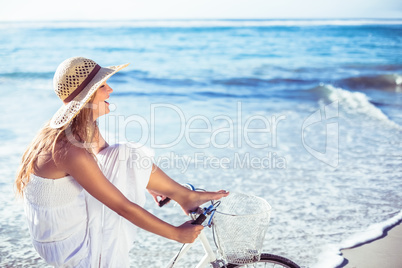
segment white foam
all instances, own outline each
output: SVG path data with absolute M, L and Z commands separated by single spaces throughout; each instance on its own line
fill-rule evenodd
M 340 255 L 341 253 L 339 247 L 336 245 L 329 245 L 319 254 L 318 258 L 318 262 L 314 264 L 311 268 L 331 268 L 336 267 L 342 264 L 344 260 L 345 259 L 341 256 Z
M 357 245 L 371 241 L 378 238 L 382 236 L 384 232 L 384 230 L 394 225 L 400 221 L 402 220 L 402 211 L 400 211 L 397 215 L 391 218 L 386 221 L 369 226 L 367 229 L 360 233 L 358 233 L 350 237 L 342 242 L 340 248 L 343 249 L 351 248 Z
M 366 229 L 359 233 L 354 234 L 340 243 L 341 244 L 337 244 L 327 245 L 322 252 L 318 257 L 318 262 L 311 267 L 316 268 L 335 267 L 341 264 L 345 260 L 341 255 L 341 250 L 351 248 L 356 246 L 362 244 L 372 241 L 381 237 L 386 229 L 393 226 L 402 220 L 402 210 L 397 215 L 383 222 L 371 225 Z
M 324 92 L 324 97 L 328 101 L 332 102 L 339 101 L 339 103 L 347 113 L 354 114 L 360 114 L 364 115 L 380 120 L 397 129 L 402 129 L 402 127 L 387 117 L 381 110 L 371 103 L 367 95 L 361 92 L 353 92 L 340 88 L 336 88 L 331 85 L 320 84 L 319 90 Z

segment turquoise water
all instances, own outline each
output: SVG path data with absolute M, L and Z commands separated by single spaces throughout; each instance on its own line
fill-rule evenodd
M 48 120 L 61 104 L 52 90 L 52 76 L 59 63 L 70 56 L 86 56 L 105 66 L 131 62 L 130 66 L 108 80 L 114 91 L 110 99 L 112 113 L 99 121 L 103 132 L 110 142 L 140 142 L 155 150 L 155 162 L 179 182 L 189 182 L 207 189 L 225 189 L 235 192 L 253 193 L 266 199 L 274 209 L 264 246 L 266 251 L 286 256 L 305 267 L 333 267 L 342 260 L 337 254 L 338 245 L 376 223 L 382 224 L 399 215 L 402 207 L 402 157 L 401 153 L 402 123 L 402 21 L 327 20 L 321 21 L 301 20 L 225 21 L 151 21 L 111 22 L 0 23 L 0 82 L 4 111 L 0 116 L 0 190 L 1 194 L 0 227 L 0 266 L 42 267 L 43 263 L 30 244 L 21 202 L 14 199 L 12 185 L 21 154 L 38 129 Z M 133 267 L 144 267 L 153 254 L 158 256 L 147 267 L 162 267 L 179 248 L 177 244 L 141 231 L 131 254 Z M 177 224 L 186 220 L 173 205 L 161 210 L 149 199 L 146 207 L 157 215 Z

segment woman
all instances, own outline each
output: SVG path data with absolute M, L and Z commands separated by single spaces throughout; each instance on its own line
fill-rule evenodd
M 97 126 L 96 119 L 110 112 L 107 100 L 113 91 L 106 82 L 108 78 L 129 64 L 102 68 L 92 60 L 80 57 L 73 57 L 61 63 L 55 74 L 53 83 L 56 94 L 64 103 L 53 117 L 40 131 L 23 156 L 16 182 L 17 192 L 24 196 L 26 213 L 34 247 L 47 263 L 59 267 L 129 267 L 128 252 L 134 240 L 135 229 L 132 224 L 163 237 L 183 243 L 192 243 L 204 227 L 187 222 L 177 227 L 171 225 L 157 218 L 142 208 L 145 200 L 144 189 L 148 190 L 156 200 L 168 196 L 180 204 L 186 214 L 208 201 L 229 195 L 226 191 L 212 192 L 194 192 L 176 183 L 155 165 L 141 166 L 141 159 L 153 156 L 144 148 L 138 148 L 129 144 L 109 146 L 101 135 Z

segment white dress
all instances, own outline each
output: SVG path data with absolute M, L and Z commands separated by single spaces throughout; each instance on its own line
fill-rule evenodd
M 129 267 L 128 253 L 134 241 L 136 229 L 137 227 L 108 208 L 89 194 L 70 176 L 55 180 L 32 176 L 24 191 L 25 207 L 29 228 L 33 244 L 37 252 L 48 264 L 58 267 Z M 152 169 L 152 152 L 148 149 L 143 147 L 139 148 L 134 144 L 108 146 L 97 155 L 99 166 L 106 177 L 131 201 L 141 206 L 145 204 L 145 191 Z

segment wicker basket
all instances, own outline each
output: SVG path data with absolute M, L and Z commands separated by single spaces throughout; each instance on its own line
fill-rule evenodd
M 228 196 L 221 199 L 221 203 L 216 212 L 213 218 L 215 236 L 219 252 L 229 263 L 238 264 L 249 264 L 260 260 L 261 250 L 267 228 L 269 223 L 271 207 L 264 199 L 255 196 L 237 193 L 232 193 Z

